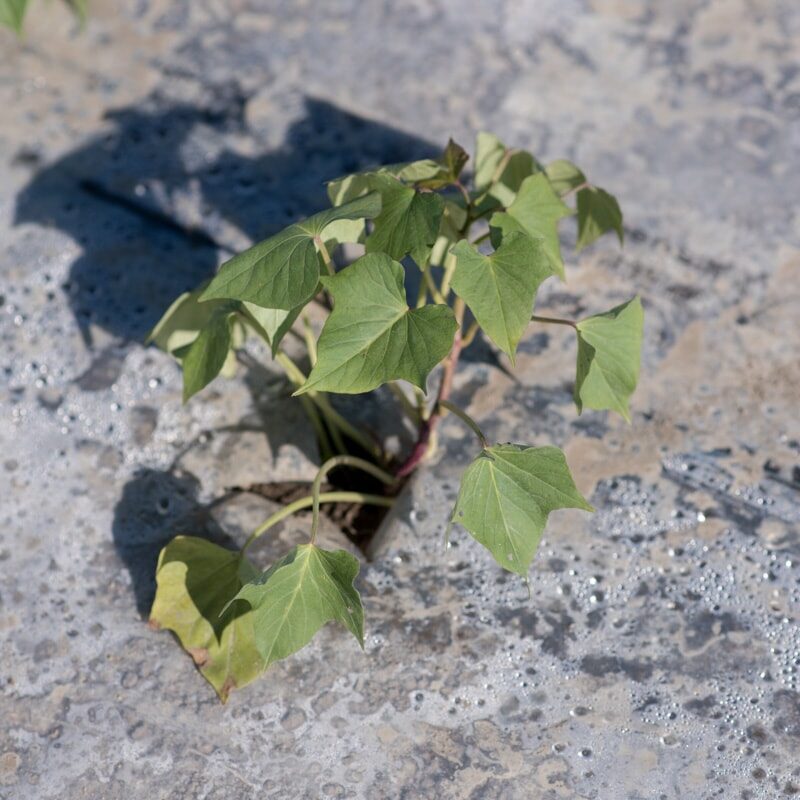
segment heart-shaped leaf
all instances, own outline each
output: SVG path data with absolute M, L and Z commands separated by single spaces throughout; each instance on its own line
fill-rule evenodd
M 505 443 L 484 449 L 465 471 L 451 520 L 460 524 L 479 542 L 487 548 L 501 566 L 522 576 L 526 576 L 551 511 L 563 508 L 576 508 L 589 511 L 593 510 L 576 488 L 562 451 L 553 447 L 529 447 Z
M 620 207 L 615 197 L 599 187 L 590 186 L 580 190 L 577 195 L 578 233 L 577 250 L 583 249 L 605 233 L 612 230 L 616 232 L 620 243 L 624 241 L 623 219 Z
M 502 232 L 502 237 L 516 230 L 522 230 L 534 238 L 543 238 L 544 249 L 550 261 L 553 271 L 563 278 L 564 272 L 558 233 L 558 221 L 574 212 L 565 205 L 553 189 L 544 173 L 539 173 L 526 178 L 523 182 L 513 202 L 508 208 L 507 213 L 495 213 L 490 220 L 491 227 Z
M 359 571 L 359 561 L 344 550 L 328 551 L 311 544 L 297 546 L 268 570 L 242 587 L 235 598 L 250 603 L 256 645 L 267 666 L 296 652 L 308 643 L 322 626 L 330 621 L 338 621 L 354 635 L 362 647 L 364 639 L 364 617 L 360 596 L 352 584 Z
M 499 248 L 490 255 L 484 255 L 473 245 L 462 239 L 451 251 L 458 261 L 452 280 L 452 288 L 467 304 L 481 327 L 495 344 L 514 361 L 516 346 L 529 323 L 536 293 L 540 284 L 553 273 L 540 239 L 533 239 L 523 232 L 514 232 L 504 238 Z
M 592 316 L 577 323 L 578 347 L 576 379 L 574 397 L 579 414 L 584 405 L 590 408 L 614 410 L 630 421 L 628 401 L 637 384 L 640 367 L 640 357 L 643 329 L 643 312 L 640 299 L 637 297 L 604 313 Z
M 546 174 L 555 192 L 560 195 L 564 195 L 580 186 L 586 182 L 586 178 L 583 172 L 576 166 L 568 160 L 561 159 L 549 163 L 546 168 Z
M 409 253 L 420 268 L 424 265 L 437 238 L 444 206 L 441 196 L 432 192 L 421 192 L 405 185 L 398 179 L 387 173 L 375 173 L 370 178 L 370 188 L 380 193 L 382 204 L 381 212 L 374 219 L 374 230 L 366 239 L 366 253 L 382 252 L 399 261 Z
M 151 626 L 172 630 L 178 637 L 185 650 L 192 656 L 200 671 L 225 703 L 231 690 L 245 686 L 261 674 L 267 663 L 257 648 L 253 624 L 254 615 L 245 603 L 232 602 L 245 584 L 258 577 L 258 570 L 238 552 L 232 552 L 201 538 L 178 536 L 161 551 L 156 574 L 157 590 L 150 617 Z
M 322 278 L 323 285 L 333 294 L 334 308 L 324 326 L 318 342 L 317 361 L 306 382 L 295 394 L 301 394 L 312 389 L 342 393 L 365 393 L 390 380 L 404 379 L 424 389 L 427 375 L 450 351 L 457 325 L 451 309 L 443 305 L 431 305 L 411 310 L 406 303 L 402 266 L 382 252 L 364 256 L 335 276 Z
M 318 286 L 320 274 L 320 262 L 317 245 L 326 227 L 338 220 L 347 219 L 352 220 L 375 217 L 381 209 L 380 194 L 371 193 L 344 204 L 318 213 L 301 222 L 293 224 L 274 236 L 250 248 L 226 262 L 201 296 L 201 301 L 223 298 L 242 300 L 267 308 L 291 310 L 303 305 L 313 296 Z

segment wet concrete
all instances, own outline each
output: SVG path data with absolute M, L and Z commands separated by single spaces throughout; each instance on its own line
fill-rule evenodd
M 0 96 L 7 111 L 0 126 L 0 448 L 0 799 L 153 797 L 562 798 L 775 798 L 800 794 L 800 633 L 800 370 L 800 262 L 796 188 L 800 174 L 800 15 L 794 3 L 718 0 L 519 3 L 238 3 L 233 14 L 221 4 L 180 0 L 114 4 L 98 1 L 82 35 L 56 3 L 31 20 L 24 45 L 1 33 Z M 430 154 L 450 134 L 466 142 L 483 127 L 546 158 L 569 157 L 618 195 L 626 215 L 626 248 L 604 241 L 576 260 L 568 249 L 568 283 L 545 289 L 539 308 L 563 317 L 603 310 L 639 292 L 647 309 L 643 372 L 630 426 L 604 413 L 575 414 L 570 398 L 575 346 L 567 331 L 530 329 L 512 379 L 484 345 L 469 350 L 455 391 L 494 440 L 559 444 L 597 513 L 555 513 L 531 573 L 531 596 L 458 528 L 444 551 L 444 522 L 475 444 L 455 419 L 442 426 L 442 457 L 414 482 L 391 516 L 360 576 L 367 618 L 366 654 L 334 628 L 222 706 L 168 634 L 150 631 L 141 620 L 152 595 L 152 564 L 162 542 L 177 531 L 239 542 L 274 506 L 253 497 L 215 503 L 232 484 L 310 478 L 316 457 L 314 442 L 277 372 L 246 370 L 182 408 L 178 370 L 166 356 L 142 346 L 141 337 L 176 293 L 210 274 L 226 253 L 325 203 L 323 181 L 366 164 Z M 256 555 L 265 563 L 306 533 L 307 519 L 288 522 Z M 347 545 L 330 525 L 326 541 Z

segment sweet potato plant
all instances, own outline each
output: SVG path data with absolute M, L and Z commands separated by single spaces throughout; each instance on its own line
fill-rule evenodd
M 321 506 L 334 502 L 390 506 L 400 486 L 431 454 L 438 422 L 449 412 L 460 418 L 476 435 L 476 456 L 464 473 L 451 519 L 490 551 L 500 566 L 526 578 L 550 511 L 563 508 L 592 509 L 574 485 L 564 454 L 556 447 L 489 443 L 477 424 L 449 397 L 460 355 L 476 335 L 483 335 L 514 364 L 516 347 L 529 325 L 567 325 L 575 331 L 576 359 L 574 398 L 578 413 L 584 408 L 613 410 L 628 419 L 628 403 L 638 379 L 643 317 L 639 298 L 577 321 L 533 315 L 537 290 L 545 280 L 565 280 L 558 223 L 577 215 L 577 251 L 609 231 L 623 240 L 622 214 L 615 197 L 591 183 L 577 166 L 561 159 L 545 166 L 527 151 L 507 147 L 494 135 L 482 132 L 478 137 L 473 170 L 466 176 L 467 152 L 451 140 L 440 158 L 391 165 L 333 180 L 328 186 L 331 207 L 308 216 L 225 262 L 211 282 L 177 299 L 152 332 L 150 339 L 181 362 L 186 401 L 236 364 L 235 354 L 249 336 L 260 337 L 293 386 L 316 431 L 322 463 L 308 493 L 267 518 L 236 553 L 194 536 L 177 536 L 160 552 L 151 622 L 174 632 L 224 702 L 231 690 L 249 683 L 275 662 L 299 650 L 329 621 L 338 621 L 364 646 L 364 611 L 354 583 L 360 563 L 349 551 L 324 549 L 316 542 Z M 399 458 L 388 455 L 380 442 L 335 409 L 329 394 L 364 394 L 385 385 L 391 390 L 389 415 L 405 414 L 416 430 L 416 442 Z M 265 569 L 247 558 L 252 543 L 289 515 L 311 508 L 311 537 Z M 382 491 L 322 490 L 329 472 L 344 468 L 362 473 Z M 310 303 L 328 315 L 318 337 L 305 312 Z M 284 345 L 290 336 L 305 343 L 305 358 L 290 358 Z M 343 243 L 363 254 L 345 266 L 337 252 Z M 406 282 L 419 284 L 414 303 L 408 304 Z

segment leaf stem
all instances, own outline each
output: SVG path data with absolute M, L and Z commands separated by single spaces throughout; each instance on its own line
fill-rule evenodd
M 386 457 L 381 447 L 348 421 L 338 412 L 334 409 L 325 395 L 310 389 L 305 396 L 309 397 L 314 403 L 331 428 L 335 428 L 381 461 L 385 461 Z M 300 369 L 284 351 L 280 350 L 276 354 L 275 358 L 284 368 L 291 381 L 298 387 L 305 383 L 306 377 Z
M 486 438 L 482 431 L 475 421 L 463 410 L 448 400 L 440 400 L 439 405 L 459 417 L 478 437 L 483 449 L 488 448 L 488 443 Z
M 462 346 L 462 337 L 461 328 L 465 307 L 464 301 L 457 297 L 453 308 L 458 325 L 450 353 L 445 363 L 439 388 L 432 412 L 420 427 L 417 440 L 408 457 L 395 473 L 398 478 L 410 475 L 425 457 L 429 451 L 435 429 L 441 416 L 440 407 L 443 401 L 448 399 L 451 391 L 453 378 L 460 355 Z
M 426 265 L 422 272 L 425 283 L 433 298 L 436 303 L 445 305 L 446 303 L 445 295 L 437 288 L 433 279 L 430 273 L 429 267 Z
M 312 485 L 312 522 L 310 538 L 310 543 L 314 544 L 318 533 L 320 496 L 322 482 L 329 471 L 339 466 L 349 466 L 371 474 L 386 485 L 391 485 L 397 482 L 395 478 L 372 463 L 349 455 L 340 455 L 327 460 L 319 469 Z
M 242 553 L 251 546 L 254 541 L 284 519 L 299 511 L 311 507 L 313 503 L 313 497 L 309 495 L 299 499 L 275 512 L 257 528 L 250 535 L 242 548 Z M 320 493 L 319 498 L 319 504 L 342 502 L 358 503 L 388 507 L 393 505 L 394 499 L 388 497 L 349 491 Z
M 314 333 L 308 316 L 305 312 L 302 319 L 304 339 L 308 352 L 310 363 L 312 367 L 316 364 L 317 358 L 317 352 L 316 341 L 314 337 Z
M 550 324 L 556 324 L 570 326 L 577 329 L 577 323 L 571 320 L 543 316 L 533 315 L 531 318 L 532 321 Z
M 328 274 L 332 276 L 336 274 L 336 271 L 329 252 L 324 242 L 320 236 L 316 236 L 314 240 L 320 254 L 327 270 Z

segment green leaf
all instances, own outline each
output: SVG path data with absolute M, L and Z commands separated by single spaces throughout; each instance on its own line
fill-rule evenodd
M 363 243 L 365 235 L 365 219 L 348 220 L 346 219 L 333 222 L 326 227 L 321 236 L 330 254 L 339 244 L 348 243 Z
M 370 189 L 370 184 L 373 176 L 378 174 L 391 175 L 406 184 L 414 184 L 441 179 L 446 173 L 446 166 L 439 161 L 432 159 L 422 159 L 417 161 L 392 164 L 341 177 L 329 182 L 327 191 L 332 204 L 336 206 L 367 193 Z
M 441 219 L 439 233 L 430 255 L 429 262 L 431 266 L 444 266 L 452 245 L 460 239 L 467 215 L 463 200 L 460 196 L 444 198 L 444 212 Z
M 217 301 L 206 303 L 197 302 L 205 287 L 201 286 L 198 290 L 181 294 L 170 306 L 148 335 L 145 341 L 146 345 L 152 343 L 165 352 L 172 354 L 194 341 L 218 308 L 228 305 L 228 301 Z
M 300 306 L 290 311 L 279 309 L 268 309 L 246 302 L 242 302 L 241 315 L 247 322 L 268 344 L 274 358 L 282 339 L 294 323 L 303 307 Z
M 523 182 L 513 202 L 505 213 L 496 213 L 491 217 L 490 226 L 501 231 L 504 236 L 516 230 L 522 230 L 534 238 L 543 238 L 544 249 L 555 273 L 564 279 L 564 267 L 561 255 L 558 231 L 558 223 L 560 219 L 574 213 L 559 199 L 543 172 L 528 177 Z
M 14 30 L 17 34 L 21 34 L 23 22 L 28 4 L 28 0 L 0 0 L 0 25 L 4 25 Z
M 394 173 L 399 179 L 416 184 L 418 188 L 440 189 L 456 182 L 469 158 L 467 152 L 459 145 L 450 139 L 441 157 L 435 161 L 430 160 L 409 165 L 402 170 Z M 423 174 L 422 164 L 429 165 L 434 165 L 438 168 L 429 174 Z M 408 176 L 412 168 L 414 169 L 414 180 L 409 180 Z
M 243 603 L 231 603 L 246 583 L 257 578 L 258 570 L 239 553 L 227 550 L 200 538 L 177 536 L 161 552 L 156 573 L 157 590 L 150 617 L 151 626 L 172 630 L 178 637 L 185 650 L 192 656 L 200 671 L 225 703 L 232 688 L 240 688 L 253 681 L 266 667 L 265 659 L 257 650 L 253 625 L 254 613 Z
M 195 340 L 184 350 L 179 350 L 178 355 L 182 359 L 183 379 L 183 401 L 187 402 L 191 397 L 205 387 L 221 372 L 232 349 L 233 341 L 232 329 L 238 306 L 232 302 L 216 310 Z
M 474 184 L 477 195 L 487 195 L 480 199 L 476 212 L 482 213 L 493 207 L 500 206 L 507 207 L 511 205 L 524 180 L 530 176 L 542 171 L 542 167 L 532 154 L 523 150 L 515 150 L 510 153 L 500 173 L 497 172 L 508 151 L 507 147 L 493 134 L 482 132 L 477 136 Z
M 251 604 L 256 645 L 267 666 L 296 652 L 308 643 L 319 629 L 329 621 L 338 621 L 352 633 L 363 648 L 364 635 L 363 630 L 364 620 L 361 599 L 353 584 L 359 570 L 359 561 L 344 550 L 326 551 L 312 544 L 298 545 L 288 554 L 260 576 L 244 585 L 235 597 Z
M 447 173 L 450 182 L 457 180 L 469 159 L 469 156 L 465 149 L 458 144 L 451 138 L 448 143 L 440 160 Z
M 580 190 L 577 195 L 578 237 L 576 248 L 579 251 L 593 242 L 605 233 L 612 230 L 616 232 L 620 243 L 623 244 L 624 237 L 622 213 L 616 198 L 604 190 L 598 187 L 591 186 Z
M 479 132 L 476 139 L 475 166 L 473 181 L 476 192 L 483 193 L 489 188 L 496 171 L 507 149 L 500 139 L 493 134 L 486 132 Z
M 312 389 L 350 394 L 369 391 L 390 380 L 403 379 L 424 389 L 427 375 L 450 351 L 457 326 L 451 309 L 443 305 L 430 305 L 412 310 L 406 305 L 403 267 L 384 253 L 366 254 L 336 276 L 321 279 L 334 298 L 334 307 L 319 337 L 317 361 L 306 382 L 295 394 L 301 394 Z
M 549 513 L 559 508 L 575 508 L 589 511 L 593 510 L 576 488 L 562 451 L 553 447 L 529 447 L 505 443 L 484 449 L 465 471 L 451 520 L 460 524 L 480 543 L 488 549 L 501 566 L 524 577 L 527 573 L 543 532 Z
M 584 405 L 592 409 L 616 411 L 630 422 L 628 402 L 637 384 L 640 367 L 640 357 L 643 329 L 643 313 L 640 298 L 635 298 L 604 313 L 587 318 L 577 323 L 578 346 L 577 365 L 574 399 L 580 414 Z
M 320 262 L 315 241 L 332 222 L 343 219 L 359 219 L 375 217 L 381 209 L 380 196 L 373 193 L 336 207 L 318 213 L 301 222 L 293 224 L 274 236 L 250 248 L 226 262 L 201 296 L 201 301 L 223 298 L 245 300 L 266 308 L 291 310 L 306 303 L 316 293 L 320 274 Z
M 524 233 L 514 232 L 504 238 L 499 248 L 490 255 L 484 255 L 473 245 L 462 239 L 451 251 L 457 259 L 457 266 L 452 279 L 452 288 L 467 304 L 481 327 L 495 344 L 514 361 L 517 344 L 529 323 L 536 293 L 540 284 L 553 273 L 550 263 L 544 252 L 541 239 L 533 239 Z
M 420 192 L 407 186 L 389 174 L 377 173 L 370 177 L 370 187 L 379 192 L 382 200 L 381 212 L 374 219 L 374 231 L 366 238 L 366 253 L 382 252 L 399 261 L 409 253 L 420 268 L 424 265 L 437 238 L 444 206 L 442 198 L 437 194 L 430 192 Z
M 546 166 L 546 174 L 555 192 L 562 196 L 582 185 L 586 182 L 586 178 L 583 172 L 569 160 L 555 160 Z

